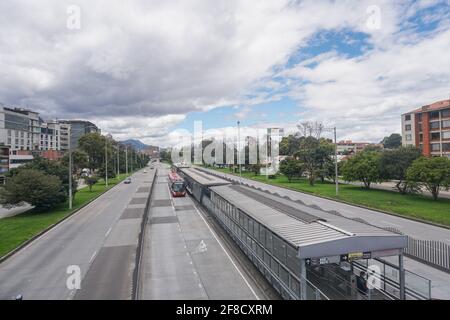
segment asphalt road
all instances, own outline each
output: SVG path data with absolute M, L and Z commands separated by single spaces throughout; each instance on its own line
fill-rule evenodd
M 131 184 L 121 184 L 112 189 L 84 208 L 39 238 L 7 260 L 0 264 L 0 299 L 11 299 L 20 293 L 26 299 L 131 299 L 132 277 L 135 265 L 135 258 L 141 221 L 148 196 L 154 171 L 150 169 L 148 173 L 138 172 L 133 175 Z M 79 266 L 81 275 L 81 290 L 69 289 L 67 285 L 67 280 L 74 279 L 67 271 L 68 266 Z
M 259 299 L 261 295 L 251 282 L 208 224 L 189 197 L 179 198 L 172 198 L 169 192 L 167 181 L 167 167 L 161 167 L 158 171 L 158 178 L 155 185 L 150 208 L 148 224 L 146 228 L 145 242 L 141 267 L 141 287 L 139 299 Z

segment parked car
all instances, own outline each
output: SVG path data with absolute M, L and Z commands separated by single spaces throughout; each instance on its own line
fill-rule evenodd
M 128 179 L 125 179 L 124 183 L 126 184 L 130 184 L 131 182 L 131 178 L 126 178 Z

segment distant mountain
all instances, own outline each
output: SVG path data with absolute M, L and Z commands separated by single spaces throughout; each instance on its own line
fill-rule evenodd
M 126 145 L 131 146 L 136 149 L 138 150 L 142 150 L 147 148 L 150 146 L 146 144 L 145 144 L 139 140 L 133 139 L 127 139 L 129 140 L 121 141 L 121 143 Z

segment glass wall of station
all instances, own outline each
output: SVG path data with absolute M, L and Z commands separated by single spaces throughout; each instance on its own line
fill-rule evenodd
M 211 192 L 211 202 L 210 211 L 215 215 L 226 230 L 238 244 L 244 252 L 252 261 L 266 278 L 285 299 L 300 299 L 300 260 L 297 256 L 297 250 L 291 245 L 268 229 L 263 225 L 213 192 Z M 307 286 L 306 294 L 308 299 L 327 299 L 315 286 L 305 279 Z

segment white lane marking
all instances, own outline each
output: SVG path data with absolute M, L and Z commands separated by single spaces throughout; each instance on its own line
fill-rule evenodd
M 106 233 L 105 236 L 106 238 L 108 236 L 112 229 L 112 227 L 110 227 Z
M 195 203 L 194 202 L 194 206 L 195 208 L 197 213 L 201 218 L 212 234 L 213 236 L 228 258 L 238 273 L 242 278 L 250 290 L 257 300 L 260 300 L 259 296 L 258 296 L 242 273 L 237 266 L 222 244 L 219 240 L 215 233 L 211 228 L 204 218 L 202 214 L 199 211 Z
M 94 259 L 97 253 L 97 251 L 95 251 L 91 257 L 89 261 L 90 264 Z
M 23 252 L 31 247 L 36 244 L 39 240 L 43 239 L 63 226 L 79 215 L 83 214 L 86 210 L 90 209 L 90 207 L 95 205 L 98 204 L 96 200 L 100 200 L 103 196 L 107 195 L 106 191 L 105 193 L 101 195 L 101 196 L 85 206 L 85 207 L 81 208 L 76 212 L 66 218 L 58 224 L 45 232 L 29 243 L 29 244 L 22 248 L 15 254 L 13 255 L 19 254 Z M 115 189 L 112 188 L 107 191 L 111 190 L 118 191 L 118 189 L 114 188 Z

